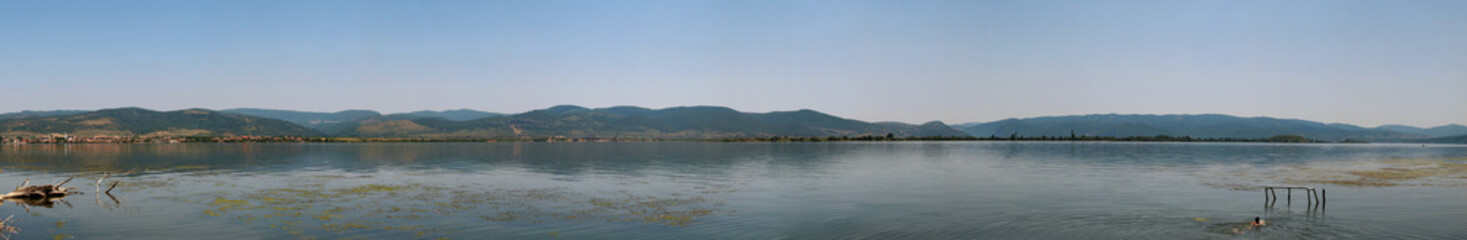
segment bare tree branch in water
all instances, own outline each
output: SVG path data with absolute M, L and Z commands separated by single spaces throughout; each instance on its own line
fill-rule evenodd
M 12 215 L 0 221 L 0 238 L 8 240 L 11 234 L 18 233 L 20 229 L 11 225 L 12 219 L 15 215 Z

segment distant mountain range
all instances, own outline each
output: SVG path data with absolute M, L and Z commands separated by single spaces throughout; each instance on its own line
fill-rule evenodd
M 1276 135 L 1299 135 L 1318 140 L 1337 141 L 1348 139 L 1385 142 L 1420 141 L 1450 136 L 1467 135 L 1467 126 L 1455 124 L 1430 128 L 1420 128 L 1398 125 L 1387 125 L 1375 128 L 1367 128 L 1346 124 L 1329 124 L 1303 120 L 1260 117 L 1246 118 L 1216 114 L 1188 115 L 1142 115 L 1097 114 L 1093 115 L 1042 117 L 1017 119 L 1007 119 L 993 122 L 960 124 L 955 127 L 973 136 L 1007 136 L 1014 134 L 1025 136 L 1069 136 L 1072 130 L 1076 135 L 1091 136 L 1109 136 L 1113 137 L 1166 135 L 1173 136 L 1190 136 L 1196 138 L 1265 138 Z
M 707 106 L 654 109 L 627 106 L 596 109 L 565 105 L 518 114 L 459 121 L 437 118 L 403 120 L 385 119 L 368 119 L 356 127 L 338 133 L 345 136 L 471 138 L 513 136 L 534 136 L 668 138 L 691 139 L 784 135 L 813 136 L 849 136 L 893 134 L 899 136 L 963 136 L 966 135 L 940 122 L 931 122 L 920 125 L 887 122 L 871 123 L 841 118 L 810 110 L 762 113 L 744 113 L 729 108 Z
M 79 110 L 64 110 L 42 111 L 32 111 L 28 110 L 26 111 L 11 113 L 6 113 L 0 114 L 0 120 L 11 119 L 28 118 L 37 117 L 58 116 L 73 115 L 86 113 L 91 111 Z
M 107 135 L 112 136 L 186 136 L 209 135 L 249 135 L 272 136 L 321 136 L 321 132 L 281 120 L 222 113 L 208 110 L 196 109 L 162 112 L 136 108 L 120 108 L 92 111 L 74 114 L 61 114 L 55 112 L 27 117 L 11 118 L 0 120 L 0 136 L 42 136 L 57 133 L 85 136 Z
M 619 137 L 695 139 L 766 136 L 851 136 L 892 134 L 898 136 L 966 136 L 962 132 L 936 121 L 919 125 L 891 122 L 871 123 L 842 118 L 810 110 L 762 113 L 744 113 L 729 108 L 704 106 L 651 109 L 629 106 L 595 109 L 564 105 L 519 114 L 509 115 L 471 110 L 425 111 L 386 115 L 366 110 L 352 110 L 330 113 L 261 109 L 233 109 L 218 111 L 199 109 L 165 112 L 128 108 L 70 112 L 28 112 L 0 115 L 0 135 L 44 135 L 53 134 L 142 136 L 165 135 L 259 135 L 462 138 L 545 137 L 558 136 L 581 138 L 593 137 L 606 138 Z
M 385 115 L 371 110 L 350 110 L 331 113 L 246 108 L 217 111 L 198 109 L 162 112 L 136 108 L 124 108 L 89 111 L 76 110 L 34 111 L 0 114 L 0 136 L 37 136 L 55 134 L 89 135 L 148 136 L 239 135 L 455 138 L 565 137 L 702 139 L 732 137 L 783 136 L 851 136 L 892 134 L 898 136 L 1067 136 L 1071 135 L 1121 137 L 1162 135 L 1199 138 L 1266 138 L 1277 135 L 1299 135 L 1318 140 L 1339 141 L 1349 139 L 1376 142 L 1416 142 L 1467 143 L 1467 126 L 1453 124 L 1429 128 L 1393 125 L 1370 128 L 1338 123 L 1328 124 L 1304 120 L 1261 117 L 1247 118 L 1216 114 L 1188 115 L 1136 115 L 1106 114 L 1008 119 L 993 122 L 950 125 L 935 121 L 917 125 L 892 122 L 866 122 L 843 118 L 811 110 L 747 113 L 724 107 L 701 106 L 655 109 L 627 106 L 592 109 L 577 106 L 563 105 L 511 115 L 473 110 L 421 111 Z

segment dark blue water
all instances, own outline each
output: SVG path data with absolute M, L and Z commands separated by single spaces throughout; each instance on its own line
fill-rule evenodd
M 1415 158 L 1456 164 L 1467 159 L 1467 147 L 1448 145 L 1358 145 L 1008 142 L 786 143 L 664 143 L 498 143 L 19 145 L 0 146 L 0 184 L 18 185 L 26 179 L 41 185 L 76 176 L 69 184 L 85 194 L 37 205 L 8 201 L 0 210 L 0 218 L 11 215 L 19 238 L 135 239 L 140 238 L 233 239 L 485 239 L 833 239 L 856 238 L 901 239 L 1226 239 L 1230 238 L 1467 239 L 1467 177 L 1447 174 L 1381 187 L 1301 183 L 1329 190 L 1326 206 L 1309 205 L 1298 191 L 1292 202 L 1282 200 L 1267 208 L 1256 185 L 1298 185 L 1299 175 L 1327 166 L 1350 167 Z M 103 182 L 122 181 L 112 195 L 96 194 L 94 183 L 106 172 L 114 175 Z M 1259 229 L 1243 226 L 1256 215 L 1272 223 Z

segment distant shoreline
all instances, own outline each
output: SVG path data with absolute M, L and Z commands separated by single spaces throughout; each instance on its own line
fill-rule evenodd
M 903 137 L 887 136 L 867 136 L 854 137 L 838 136 L 822 137 L 803 137 L 799 136 L 787 137 L 778 136 L 770 137 L 738 138 L 728 138 L 719 140 L 726 142 L 827 142 L 850 141 L 1073 141 L 1096 142 L 1255 142 L 1278 143 L 1369 143 L 1364 141 L 1349 140 L 1334 142 L 1310 139 L 1302 136 L 1294 135 L 1278 135 L 1267 138 L 1195 138 L 1188 136 L 1176 137 L 1164 135 L 1150 136 L 1112 137 L 1086 136 L 1024 136 L 1012 135 L 1005 137 L 991 136 L 984 138 L 969 136 L 960 137 L 956 136 Z
M 785 136 L 739 137 L 708 139 L 642 138 L 604 138 L 590 137 L 584 138 L 550 137 L 488 138 L 380 138 L 358 137 L 307 137 L 279 136 L 275 137 L 247 136 L 222 137 L 202 136 L 171 138 L 121 138 L 99 139 L 38 138 L 28 139 L 8 139 L 0 144 L 11 145 L 42 144 L 100 144 L 195 143 L 354 143 L 433 142 L 452 143 L 475 142 L 891 142 L 914 141 L 983 141 L 1006 142 L 1213 142 L 1246 143 L 1370 143 L 1364 141 L 1348 140 L 1336 142 L 1316 140 L 1294 135 L 1280 135 L 1267 138 L 1194 138 L 1189 136 L 1177 137 L 1163 135 L 1155 136 L 1109 137 L 1083 136 L 1022 136 L 1012 135 L 1008 137 L 936 136 L 919 137 L 911 136 L 907 137 L 862 135 L 864 136 L 828 136 L 824 137 L 806 136 Z

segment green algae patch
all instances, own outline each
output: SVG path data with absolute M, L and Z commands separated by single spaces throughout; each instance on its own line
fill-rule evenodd
M 339 192 L 355 194 L 370 193 L 385 192 L 389 193 L 402 191 L 412 186 L 398 186 L 388 185 L 370 184 L 368 185 L 360 186 L 347 189 L 343 190 L 339 190 Z
M 1428 186 L 1453 187 L 1467 187 L 1467 162 L 1462 159 L 1392 158 L 1382 160 L 1324 163 L 1278 167 L 1271 169 L 1257 169 L 1245 168 L 1204 174 L 1204 185 L 1233 190 L 1256 190 L 1266 185 L 1315 185 L 1357 187 Z
M 250 203 L 246 200 L 235 200 L 227 199 L 223 197 L 216 197 L 214 201 L 208 204 L 209 206 L 222 207 L 235 207 L 247 205 Z
M 1394 180 L 1410 180 L 1433 176 L 1437 173 L 1431 169 L 1414 169 L 1392 168 L 1385 168 L 1377 170 L 1355 171 L 1349 171 L 1346 173 L 1365 179 Z
M 368 229 L 373 228 L 372 226 L 363 224 L 355 223 L 348 223 L 344 224 L 322 224 L 320 228 L 328 231 L 343 232 L 347 230 L 364 229 Z
M 650 224 L 677 227 L 696 224 L 703 219 L 723 215 L 722 203 L 710 197 L 736 190 L 732 184 L 721 184 L 716 181 L 679 180 L 655 185 L 632 184 L 632 189 L 610 190 L 574 190 L 562 187 L 532 188 L 498 187 L 488 184 L 427 184 L 408 181 L 387 183 L 341 178 L 336 175 L 321 177 L 305 176 L 292 178 L 277 185 L 254 186 L 249 184 L 227 185 L 214 191 L 175 196 L 157 196 L 153 198 L 204 206 L 204 216 L 226 216 L 229 220 L 264 229 L 277 229 L 299 236 L 307 236 L 306 232 L 350 235 L 354 234 L 394 232 L 392 236 L 422 238 L 447 237 L 458 224 L 528 224 L 578 222 L 605 224 Z M 200 187 L 209 188 L 222 182 L 184 176 L 165 180 L 176 183 L 179 188 Z M 652 195 L 638 188 L 657 187 Z M 457 219 L 448 222 L 440 219 Z
M 1318 168 L 1310 174 L 1295 178 L 1290 182 L 1301 183 L 1317 183 L 1356 187 L 1383 187 L 1403 185 L 1410 186 L 1467 186 L 1467 181 L 1461 181 L 1461 176 L 1467 176 L 1467 163 L 1455 160 L 1431 159 L 1392 159 L 1375 164 L 1364 163 L 1354 166 L 1328 167 Z

